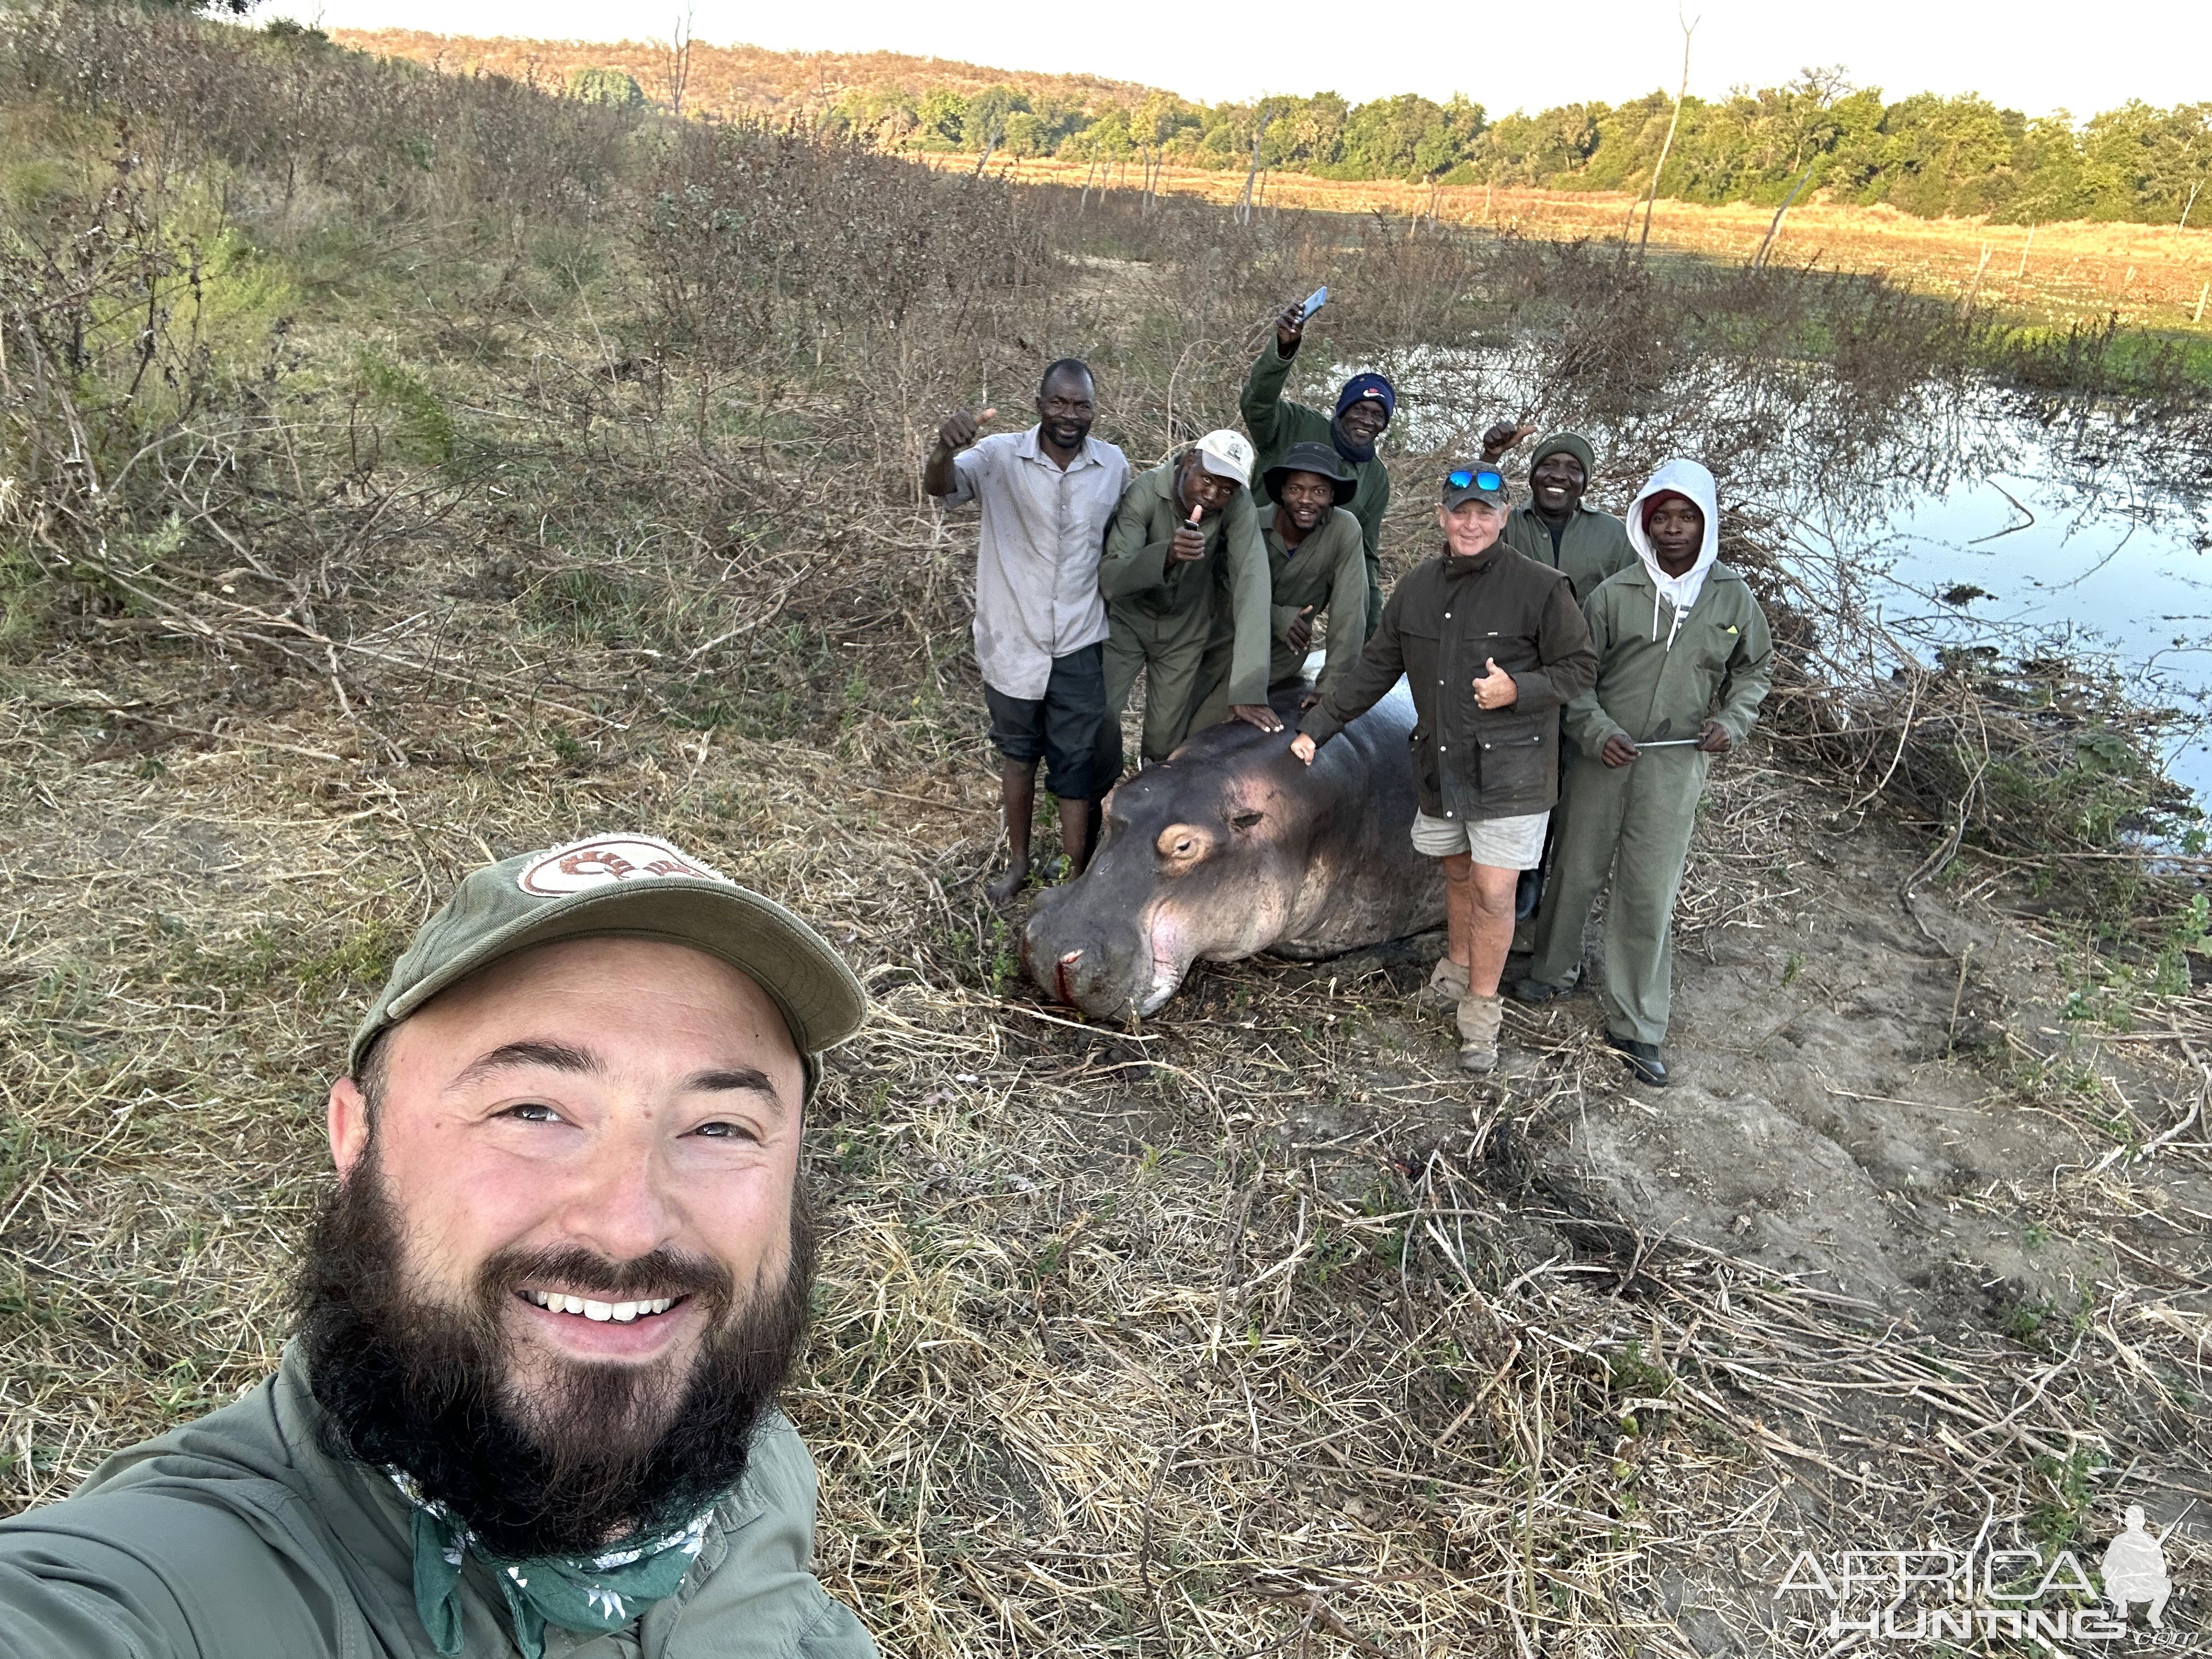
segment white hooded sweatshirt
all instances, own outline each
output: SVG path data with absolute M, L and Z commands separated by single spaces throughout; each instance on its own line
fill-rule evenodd
M 1687 613 L 1694 607 L 1718 552 L 1718 521 L 1717 483 L 1703 465 L 1682 457 L 1665 461 L 1645 484 L 1626 514 L 1627 537 L 1662 599 L 1671 605 L 1674 616 L 1665 646 L 1669 651 Z M 1696 564 L 1680 577 L 1668 576 L 1657 562 L 1644 527 L 1644 507 L 1650 498 L 1666 491 L 1680 495 L 1696 503 L 1704 517 L 1704 538 Z M 1652 639 L 1658 639 L 1658 606 L 1655 602 Z

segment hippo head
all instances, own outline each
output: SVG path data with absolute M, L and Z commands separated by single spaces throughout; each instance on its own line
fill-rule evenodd
M 1024 957 L 1032 979 L 1048 994 L 1099 1018 L 1151 1014 L 1170 1000 L 1195 959 L 1232 960 L 1253 954 L 1279 937 L 1298 895 L 1305 864 L 1287 767 L 1287 738 L 1246 726 L 1221 726 L 1194 738 L 1169 759 L 1121 783 L 1106 797 L 1101 843 L 1084 875 L 1043 896 L 1024 935 Z

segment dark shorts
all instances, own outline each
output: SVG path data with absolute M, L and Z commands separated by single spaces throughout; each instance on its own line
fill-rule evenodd
M 1093 793 L 1093 752 L 1105 714 L 1103 641 L 1054 660 L 1044 697 L 1033 700 L 1012 697 L 986 684 L 983 694 L 991 716 L 990 740 L 1002 755 L 1017 762 L 1047 762 L 1046 787 L 1061 799 L 1085 799 Z

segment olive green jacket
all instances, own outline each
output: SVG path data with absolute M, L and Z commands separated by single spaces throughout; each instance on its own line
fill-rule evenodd
M 383 1473 L 329 1455 L 317 1437 L 322 1419 L 295 1348 L 288 1348 L 278 1372 L 228 1407 L 109 1459 L 71 1498 L 0 1522 L 0 1656 L 7 1659 L 436 1659 L 415 1604 L 409 1506 Z M 703 1548 L 681 1588 L 621 1632 L 582 1634 L 547 1627 L 546 1659 L 874 1659 L 875 1648 L 852 1613 L 830 1598 L 809 1572 L 816 1486 L 811 1458 L 787 1421 L 776 1414 L 763 1427 L 745 1478 L 709 1523 Z M 471 1659 L 511 1659 L 516 1652 L 500 1590 L 480 1560 L 470 1557 L 462 1577 L 464 1652 Z
M 1251 492 L 1239 489 L 1222 512 L 1201 524 L 1205 550 L 1196 561 L 1172 564 L 1167 557 L 1175 535 L 1188 517 L 1176 496 L 1176 459 L 1170 459 L 1136 477 L 1125 489 L 1108 532 L 1098 580 L 1111 619 L 1133 634 L 1139 649 L 1188 649 L 1194 660 L 1212 632 L 1224 623 L 1234 638 L 1228 683 L 1231 704 L 1266 704 L 1271 645 L 1269 570 Z
M 1564 528 L 1555 550 L 1548 524 L 1526 502 L 1512 511 L 1499 539 L 1531 558 L 1562 571 L 1571 579 L 1577 603 L 1585 603 L 1601 582 L 1617 572 L 1641 563 L 1620 518 L 1580 506 Z
M 1240 397 L 1240 410 L 1256 449 L 1254 479 L 1255 495 L 1266 501 L 1264 476 L 1294 444 L 1310 441 L 1334 449 L 1334 419 L 1328 413 L 1283 398 L 1293 357 L 1285 357 L 1272 335 L 1252 366 Z M 1379 615 L 1382 605 L 1378 545 L 1390 495 L 1390 480 L 1380 455 L 1366 462 L 1351 462 L 1358 486 L 1346 508 L 1359 523 L 1369 573 L 1370 624 Z
M 1285 640 L 1289 629 L 1306 607 L 1328 617 L 1327 655 L 1316 687 L 1326 690 L 1358 656 L 1367 635 L 1367 575 L 1358 521 L 1343 508 L 1333 508 L 1295 550 L 1285 547 L 1275 526 L 1279 507 L 1270 502 L 1259 509 L 1259 520 L 1268 556 L 1272 584 L 1273 651 L 1270 676 L 1272 685 L 1302 677 L 1305 653 L 1291 649 Z
M 1673 608 L 1661 604 L 1654 582 L 1640 562 L 1601 583 L 1583 607 L 1600 663 L 1595 685 L 1567 704 L 1565 729 L 1585 754 L 1596 755 L 1607 738 L 1619 733 L 1637 743 L 1695 738 L 1708 718 L 1716 721 L 1738 743 L 1749 734 L 1771 684 L 1771 644 L 1766 619 L 1742 576 L 1724 564 L 1714 563 L 1669 648 Z

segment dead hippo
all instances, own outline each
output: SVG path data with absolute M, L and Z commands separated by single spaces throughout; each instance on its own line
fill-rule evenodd
M 1120 783 L 1107 798 L 1102 842 L 1084 875 L 1042 896 L 1024 936 L 1024 956 L 1032 979 L 1047 993 L 1097 1018 L 1153 1013 L 1174 994 L 1194 960 L 1234 961 L 1263 951 L 1296 959 L 1322 958 L 1439 926 L 1444 908 L 1439 863 L 1413 852 L 1409 833 L 1417 803 L 1408 744 L 1414 709 L 1403 683 L 1321 751 L 1310 770 L 1289 753 L 1291 731 L 1270 734 L 1240 722 L 1222 723 L 1193 735 L 1166 760 Z M 1296 688 L 1277 695 L 1273 706 L 1294 729 L 1298 714 Z

